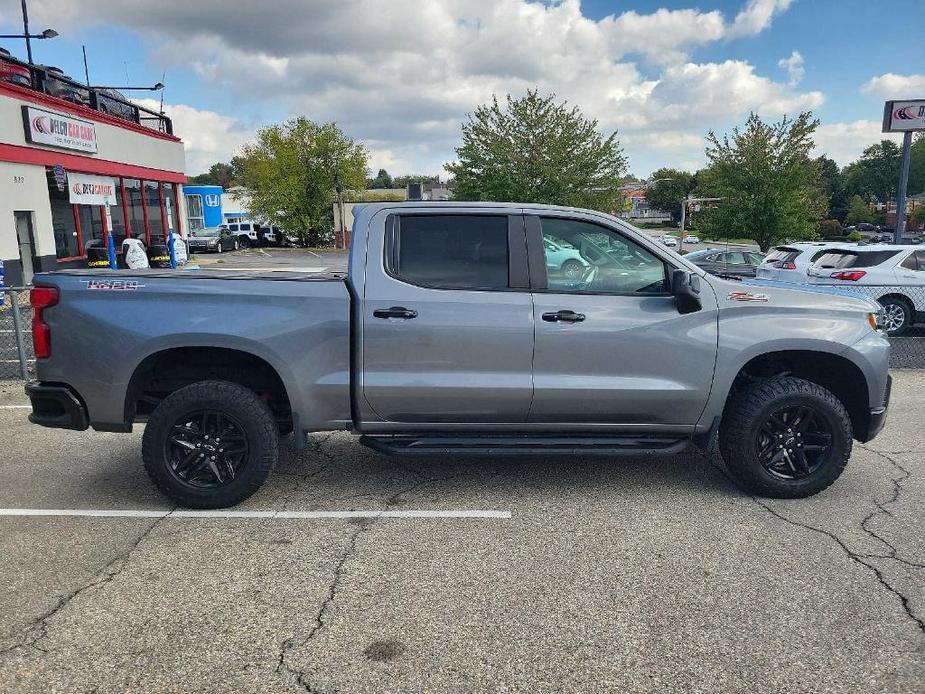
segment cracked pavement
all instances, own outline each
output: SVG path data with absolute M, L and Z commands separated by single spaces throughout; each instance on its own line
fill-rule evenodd
M 0 692 L 205 691 L 420 692 L 424 691 L 815 692 L 925 692 L 925 371 L 895 371 L 893 403 L 884 434 L 856 450 L 842 478 L 817 497 L 801 500 L 755 499 L 734 489 L 715 462 L 694 454 L 662 459 L 390 459 L 362 448 L 349 434 L 320 434 L 301 454 L 287 446 L 274 477 L 242 510 L 490 509 L 511 511 L 512 519 L 294 519 L 1 517 L 0 528 Z M 1 410 L 0 507 L 51 508 L 170 509 L 149 483 L 139 461 L 140 430 L 132 435 L 60 432 L 30 426 L 24 410 Z M 0 404 L 24 403 L 19 384 L 0 384 Z

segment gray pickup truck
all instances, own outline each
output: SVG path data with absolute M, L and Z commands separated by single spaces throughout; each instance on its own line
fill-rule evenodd
M 135 423 L 146 422 L 141 452 L 148 474 L 162 491 L 183 506 L 206 508 L 231 506 L 256 492 L 275 466 L 280 437 L 293 432 L 297 447 L 314 431 L 348 430 L 360 435 L 360 442 L 384 454 L 549 455 L 610 456 L 676 454 L 692 444 L 709 450 L 715 434 L 729 473 L 751 493 L 782 497 L 813 495 L 835 481 L 848 461 L 854 440 L 868 441 L 882 429 L 889 397 L 888 341 L 877 327 L 874 302 L 853 298 L 742 284 L 709 275 L 619 219 L 594 211 L 546 206 L 486 203 L 382 203 L 357 209 L 348 275 L 226 271 L 66 271 L 36 276 L 33 297 L 37 380 L 27 384 L 35 424 L 70 429 L 130 433 Z

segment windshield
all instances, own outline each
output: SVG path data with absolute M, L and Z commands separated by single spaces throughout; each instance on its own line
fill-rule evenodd
M 217 237 L 220 232 L 216 229 L 200 229 L 192 231 L 192 236 L 199 238 L 208 238 Z

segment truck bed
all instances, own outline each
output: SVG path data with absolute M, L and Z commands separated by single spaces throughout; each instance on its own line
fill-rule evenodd
M 156 278 L 179 279 L 264 280 L 276 281 L 280 280 L 313 282 L 322 281 L 344 281 L 348 274 L 344 272 L 328 271 L 311 273 L 291 270 L 241 269 L 210 268 L 208 269 L 186 270 L 158 269 L 154 268 L 137 270 L 133 269 L 102 270 L 91 268 L 58 270 L 47 274 L 47 276 L 68 276 L 91 277 L 95 279 L 123 279 Z

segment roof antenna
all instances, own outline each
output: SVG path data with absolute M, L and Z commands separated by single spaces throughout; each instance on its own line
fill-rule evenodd
M 83 46 L 82 44 L 83 60 L 85 71 L 85 75 L 86 83 L 88 88 L 91 86 L 90 81 L 88 67 L 86 48 L 84 44 Z
M 163 105 L 164 107 L 164 96 L 165 86 L 162 86 L 161 90 L 160 107 L 159 112 L 162 116 L 164 112 Z M 166 84 L 166 72 L 164 71 L 162 74 L 161 86 Z

